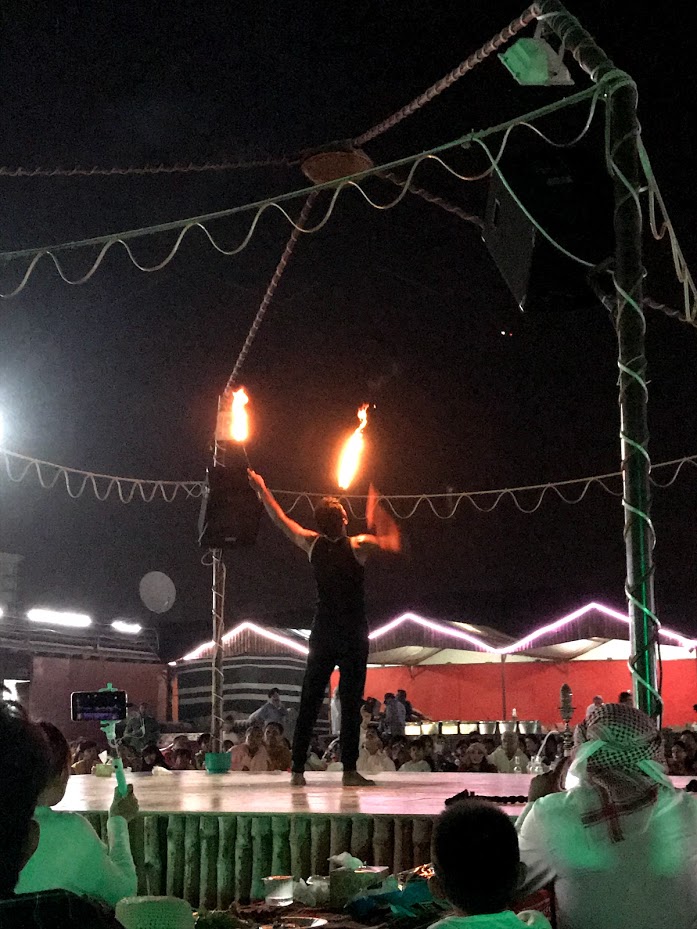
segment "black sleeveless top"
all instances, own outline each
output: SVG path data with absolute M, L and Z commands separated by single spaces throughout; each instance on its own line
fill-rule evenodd
M 335 540 L 319 535 L 310 551 L 310 560 L 314 573 L 318 595 L 315 626 L 322 625 L 324 620 L 330 620 L 335 631 L 337 621 L 343 626 L 359 626 L 362 632 L 365 622 L 364 587 L 364 567 L 356 560 L 349 537 L 343 536 Z

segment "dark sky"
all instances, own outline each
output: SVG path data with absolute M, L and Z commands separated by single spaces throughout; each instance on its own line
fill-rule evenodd
M 325 230 L 301 241 L 243 371 L 253 399 L 256 433 L 249 455 L 273 487 L 332 492 L 337 447 L 362 400 L 376 402 L 358 493 L 373 479 L 385 493 L 487 489 L 617 470 L 619 455 L 615 340 L 602 307 L 520 314 L 475 228 L 415 199 L 383 214 L 348 191 Z M 6 2 L 2 3 L 0 161 L 5 166 L 119 165 L 217 160 L 261 153 L 285 153 L 355 135 L 394 111 L 470 54 L 523 9 L 517 3 L 391 0 L 321 3 L 100 3 Z M 268 214 L 246 252 L 222 258 L 194 233 L 165 271 L 142 275 L 114 251 L 88 285 L 69 288 L 45 261 L 21 296 L 0 305 L 0 393 L 10 449 L 74 467 L 149 478 L 198 479 L 205 473 L 217 395 L 227 379 L 289 231 L 282 219 Z M 452 522 L 438 522 L 426 511 L 404 525 L 408 554 L 371 567 L 367 593 L 374 622 L 405 608 L 516 630 L 594 598 L 622 604 L 624 573 L 621 508 L 618 499 L 593 491 L 575 508 L 550 500 L 533 516 L 522 516 L 507 502 L 485 516 L 464 505 Z M 197 503 L 106 505 L 0 479 L 0 549 L 24 554 L 22 589 L 24 604 L 83 608 L 105 623 L 123 614 L 154 622 L 138 601 L 138 580 L 149 570 L 165 570 L 178 586 L 175 608 L 158 620 L 169 656 L 208 635 L 209 577 L 196 542 Z M 0 248 L 8 251 L 196 215 L 305 185 L 297 167 L 129 178 L 3 179 Z M 646 22 L 629 3 L 571 2 L 571 9 L 638 84 L 644 139 L 688 259 L 695 259 L 693 57 L 677 13 Z M 366 149 L 377 163 L 410 154 L 561 98 L 567 90 L 518 88 L 499 62 L 493 59 Z M 307 625 L 312 609 L 312 582 L 303 558 L 265 523 L 255 548 L 230 555 L 228 621 L 244 617 Z M 649 319 L 651 453 L 656 462 L 695 452 L 695 331 L 653 312 Z M 686 472 L 670 490 L 655 494 L 658 606 L 664 621 L 697 634 L 693 605 L 696 478 Z M 650 294 L 677 306 L 682 293 L 671 277 L 665 244 L 651 244 L 646 258 Z M 464 207 L 482 213 L 487 186 L 451 182 L 433 167 L 416 178 Z M 600 260 L 608 205 L 598 190 L 593 227 L 584 226 L 583 253 Z M 585 107 L 544 123 L 545 132 L 566 139 L 581 129 Z M 546 148 L 514 135 L 505 169 Z M 135 245 L 146 262 L 162 255 L 172 238 L 156 236 Z M 239 238 L 243 225 L 230 220 L 211 227 L 227 243 Z M 462 167 L 483 169 L 481 154 L 459 155 Z M 393 189 L 372 180 L 370 192 L 388 199 Z M 86 253 L 68 259 L 74 273 L 87 265 Z M 598 139 L 591 137 L 582 159 L 591 164 Z M 588 80 L 575 69 L 578 88 Z

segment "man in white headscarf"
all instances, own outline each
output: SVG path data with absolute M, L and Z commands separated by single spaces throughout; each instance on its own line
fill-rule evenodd
M 557 904 L 557 929 L 695 929 L 697 925 L 697 798 L 674 787 L 664 772 L 660 734 L 652 718 L 628 705 L 604 704 L 594 709 L 581 727 L 577 727 L 575 756 L 568 775 L 575 787 L 540 798 L 532 805 L 520 827 L 520 852 L 528 873 L 521 891 L 523 895 L 553 883 Z

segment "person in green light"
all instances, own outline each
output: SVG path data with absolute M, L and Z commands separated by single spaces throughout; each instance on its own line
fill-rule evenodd
M 438 818 L 435 825 L 432 844 L 432 858 L 435 875 L 428 884 L 435 899 L 448 899 L 455 909 L 455 915 L 449 916 L 432 925 L 429 929 L 520 929 L 525 926 L 535 929 L 551 929 L 548 920 L 537 911 L 525 911 L 518 914 L 511 911 L 522 869 L 515 828 L 507 815 L 492 804 L 474 799 L 466 799 L 451 805 Z
M 520 890 L 523 895 L 554 882 L 558 929 L 641 929 L 686 929 L 697 926 L 697 797 L 676 789 L 665 773 L 661 737 L 654 720 L 641 711 L 625 704 L 602 704 L 590 713 L 584 725 L 577 727 L 575 754 L 566 781 L 574 780 L 575 787 L 538 798 L 527 811 L 519 831 L 521 858 L 528 871 Z
M 66 740 L 56 727 L 48 723 L 39 723 L 49 745 L 51 757 L 47 783 L 38 799 L 35 818 L 41 828 L 38 848 L 20 874 L 17 890 L 20 894 L 56 889 L 62 889 L 93 898 L 112 906 L 125 897 L 137 892 L 136 870 L 130 847 L 128 824 L 137 814 L 139 808 L 131 784 L 124 798 L 116 790 L 107 822 L 108 847 L 104 845 L 89 822 L 77 812 L 56 812 L 51 808 L 63 800 L 69 776 L 69 750 Z

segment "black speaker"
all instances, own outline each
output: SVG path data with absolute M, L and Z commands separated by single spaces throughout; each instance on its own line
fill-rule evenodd
M 205 488 L 199 518 L 198 530 L 200 546 L 211 549 L 217 548 L 226 549 L 253 545 L 256 540 L 263 506 L 248 483 L 246 464 L 236 463 L 227 467 L 215 466 L 207 471 Z
M 502 166 L 502 171 L 510 187 L 531 215 L 561 245 L 572 253 L 594 264 L 601 262 L 613 252 L 612 212 L 612 184 L 603 166 L 582 153 L 563 152 L 516 159 Z M 483 238 L 489 252 L 520 309 L 529 312 L 561 312 L 588 308 L 598 303 L 588 282 L 588 268 L 569 258 L 552 245 L 530 221 L 495 171 L 491 178 L 487 201 Z

